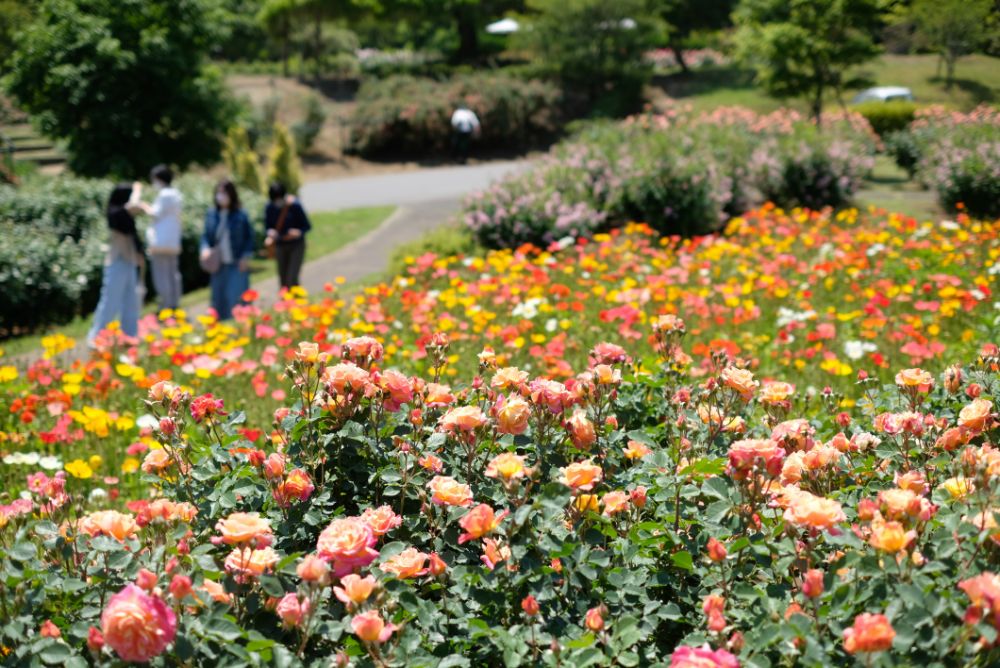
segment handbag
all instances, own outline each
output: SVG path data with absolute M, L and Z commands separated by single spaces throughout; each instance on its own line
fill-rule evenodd
M 216 230 L 214 242 L 208 249 L 208 253 L 199 255 L 199 262 L 201 267 L 206 273 L 211 274 L 218 272 L 222 265 L 221 250 L 219 247 L 220 233 L 224 222 L 220 218 L 218 226 Z
M 279 215 L 275 228 L 278 237 L 280 237 L 283 230 L 289 208 L 289 204 L 286 202 Z M 269 245 L 265 246 L 265 251 L 267 258 L 272 259 L 276 256 L 276 246 L 277 240 Z

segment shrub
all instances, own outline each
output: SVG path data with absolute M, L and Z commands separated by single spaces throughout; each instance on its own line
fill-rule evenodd
M 484 148 L 522 147 L 553 136 L 560 126 L 560 92 L 554 85 L 538 81 L 526 81 L 503 74 L 474 74 L 458 76 L 443 82 L 397 75 L 380 81 L 366 81 L 359 92 L 357 106 L 347 123 L 349 129 L 348 150 L 365 156 L 445 154 L 448 150 L 451 134 L 450 117 L 459 103 L 468 105 L 481 119 L 482 131 L 477 144 Z
M 246 128 L 236 125 L 229 129 L 223 151 L 223 159 L 234 181 L 240 186 L 258 193 L 264 192 L 264 179 L 259 159 L 256 152 L 252 148 Z
M 296 149 L 299 154 L 308 152 L 321 132 L 327 116 L 320 100 L 317 96 L 311 95 L 306 99 L 305 108 L 305 115 L 304 119 L 294 124 L 291 129 L 295 142 Z
M 906 130 L 900 130 L 884 136 L 884 146 L 887 154 L 891 156 L 896 164 L 907 172 L 910 178 L 915 177 L 921 157 L 921 147 L 913 132 Z
M 287 128 L 282 123 L 274 123 L 274 141 L 269 153 L 268 170 L 268 182 L 278 182 L 283 183 L 289 193 L 297 193 L 302 183 L 301 167 L 294 142 Z
M 683 109 L 674 109 L 661 116 L 637 116 L 618 124 L 600 123 L 584 128 L 579 135 L 555 148 L 547 159 L 532 168 L 466 200 L 465 220 L 482 244 L 492 247 L 514 247 L 526 242 L 545 244 L 565 236 L 586 236 L 599 229 L 633 220 L 645 222 L 664 235 L 694 236 L 716 230 L 729 218 L 770 199 L 783 206 L 840 206 L 847 203 L 873 165 L 877 139 L 862 116 L 833 114 L 826 116 L 822 133 L 795 112 L 783 111 L 763 116 L 742 108 L 719 108 L 708 114 L 694 115 Z
M 904 101 L 878 102 L 873 101 L 853 106 L 852 110 L 862 115 L 870 124 L 875 132 L 881 137 L 906 129 L 914 119 L 918 107 L 915 103 Z

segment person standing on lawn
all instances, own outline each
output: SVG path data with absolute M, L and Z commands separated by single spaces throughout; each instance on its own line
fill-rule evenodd
M 136 337 L 140 302 L 138 275 L 145 263 L 143 244 L 139 239 L 134 218 L 129 209 L 133 198 L 133 187 L 127 183 L 115 186 L 110 196 L 106 214 L 110 234 L 99 301 L 94 314 L 94 322 L 87 336 L 87 345 L 92 348 L 100 332 L 117 318 L 123 333 L 130 337 Z
M 158 165 L 150 172 L 150 181 L 157 194 L 152 206 L 141 202 L 141 184 L 137 183 L 133 186 L 133 207 L 152 217 L 152 221 L 146 232 L 148 252 L 150 256 L 150 267 L 154 287 L 158 296 L 160 309 L 178 309 L 182 293 L 182 281 L 179 265 L 182 232 L 181 223 L 182 196 L 178 190 L 172 186 L 173 173 L 166 165 Z
M 218 184 L 215 194 L 215 206 L 206 213 L 205 226 L 201 241 L 200 259 L 202 267 L 210 274 L 211 303 L 221 321 L 232 318 L 232 308 L 242 303 L 242 295 L 249 287 L 249 276 L 250 262 L 254 252 L 254 235 L 246 212 L 242 209 L 236 188 L 232 181 L 225 179 Z
M 269 201 L 265 208 L 265 247 L 269 256 L 276 258 L 277 262 L 280 287 L 286 289 L 300 284 L 300 272 L 304 260 L 306 248 L 305 235 L 311 228 L 311 224 L 300 202 L 292 195 L 287 194 L 286 187 L 281 182 L 274 182 L 268 188 Z
M 459 162 L 465 164 L 469 156 L 472 139 L 478 136 L 481 130 L 480 122 L 476 114 L 462 103 L 454 112 L 451 119 L 452 133 L 452 149 Z

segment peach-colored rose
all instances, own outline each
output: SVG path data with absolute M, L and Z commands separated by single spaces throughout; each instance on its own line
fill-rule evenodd
M 596 441 L 596 433 L 594 425 L 587 417 L 586 412 L 578 408 L 569 419 L 565 421 L 564 425 L 569 435 L 571 441 L 576 448 L 583 450 L 588 450 Z
M 314 342 L 307 342 L 303 341 L 298 344 L 298 349 L 295 354 L 296 360 L 308 365 L 312 365 L 317 363 L 319 359 L 320 353 L 318 344 Z
M 740 664 L 736 656 L 723 649 L 712 650 L 707 643 L 703 647 L 680 646 L 672 654 L 669 668 L 739 668 Z
M 626 448 L 623 449 L 623 453 L 628 460 L 637 460 L 651 454 L 652 451 L 649 447 L 642 443 L 634 440 L 629 440 Z
M 112 648 L 122 660 L 129 662 L 144 663 L 163 653 L 174 640 L 176 633 L 176 615 L 160 598 L 148 594 L 134 584 L 129 584 L 111 598 L 101 615 L 101 631 L 104 643 Z
M 421 552 L 415 548 L 411 547 L 388 559 L 379 566 L 385 572 L 393 574 L 398 579 L 407 579 L 419 577 L 425 575 L 428 571 L 426 564 L 429 556 L 425 553 Z
M 199 588 L 206 593 L 215 601 L 221 603 L 228 604 L 232 602 L 232 595 L 226 592 L 224 586 L 220 583 L 205 579 Z
M 985 399 L 976 399 L 961 409 L 958 419 L 959 426 L 977 432 L 982 431 L 985 427 L 992 411 L 992 402 Z
M 527 430 L 531 413 L 531 408 L 527 401 L 516 394 L 509 397 L 498 399 L 493 409 L 496 417 L 499 432 L 504 434 L 521 435 Z
M 872 534 L 868 542 L 876 549 L 891 554 L 895 554 L 906 549 L 917 535 L 913 530 L 907 531 L 899 521 L 886 521 L 876 517 L 872 524 Z
M 783 445 L 793 450 L 807 450 L 812 447 L 815 430 L 807 420 L 799 418 L 785 421 L 779 424 L 772 430 L 771 439 L 777 441 Z
M 819 597 L 824 592 L 824 571 L 815 568 L 809 570 L 804 574 L 802 586 L 802 593 L 808 598 L 813 599 Z
M 491 386 L 494 388 L 504 392 L 522 387 L 527 381 L 529 374 L 515 367 L 506 367 L 497 370 L 491 381 Z
M 510 548 L 506 545 L 500 546 L 491 538 L 485 538 L 483 541 L 483 554 L 481 559 L 484 564 L 489 570 L 493 570 L 497 564 L 510 558 L 511 554 Z
M 488 477 L 502 479 L 505 483 L 526 476 L 525 462 L 525 458 L 509 451 L 498 455 L 490 461 L 484 474 Z
M 459 536 L 458 542 L 461 544 L 474 539 L 478 539 L 491 533 L 497 528 L 504 517 L 509 513 L 505 510 L 498 514 L 487 504 L 478 504 L 459 520 L 459 524 L 465 532 Z
M 165 399 L 172 400 L 181 394 L 180 388 L 176 385 L 168 381 L 158 381 L 150 387 L 148 396 L 151 401 L 160 402 Z
M 803 467 L 809 471 L 819 471 L 837 464 L 841 455 L 840 451 L 834 447 L 823 445 L 816 445 L 811 449 L 803 453 L 802 458 Z
M 122 542 L 135 536 L 139 528 L 135 518 L 131 515 L 112 510 L 94 512 L 81 519 L 78 527 L 80 531 L 88 534 L 93 537 L 100 535 L 110 537 Z
M 150 474 L 154 474 L 164 470 L 172 465 L 173 461 L 168 453 L 163 449 L 155 449 L 149 451 L 142 462 L 141 469 L 144 473 Z
M 788 401 L 795 391 L 795 387 L 787 382 L 775 381 L 768 381 L 761 388 L 759 396 L 760 401 L 767 405 L 781 405 Z
M 439 473 L 443 470 L 443 461 L 435 455 L 426 455 L 418 459 L 418 464 L 423 468 L 430 472 Z
M 326 561 L 315 555 L 310 554 L 305 556 L 299 564 L 296 570 L 297 574 L 303 581 L 325 585 L 329 583 L 330 577 L 330 568 Z
M 926 495 L 930 489 L 925 475 L 920 470 L 912 470 L 902 474 L 896 474 L 894 477 L 895 482 L 899 488 L 911 491 L 920 496 Z
M 362 641 L 368 643 L 385 643 L 391 636 L 396 627 L 391 624 L 385 624 L 377 610 L 371 610 L 354 616 L 351 622 L 352 631 Z
M 601 500 L 604 507 L 603 514 L 607 516 L 611 516 L 624 511 L 628 510 L 629 504 L 629 494 L 623 491 L 613 491 L 605 494 Z
M 963 445 L 969 442 L 970 438 L 974 435 L 972 430 L 964 427 L 953 427 L 946 430 L 939 436 L 935 442 L 935 447 L 951 452 L 956 450 Z
M 590 376 L 595 384 L 599 386 L 616 386 L 620 384 L 622 379 L 622 375 L 620 370 L 606 364 L 600 364 L 593 367 L 590 372 Z
M 574 403 L 574 397 L 564 384 L 557 381 L 542 379 L 535 379 L 529 386 L 531 400 L 534 404 L 545 407 L 553 414 L 559 414 L 563 412 Z
M 783 463 L 780 478 L 781 483 L 786 485 L 800 483 L 804 468 L 803 459 L 804 453 L 797 451 L 787 456 Z
M 306 597 L 301 598 L 295 593 L 287 593 L 277 604 L 275 611 L 285 628 L 294 628 L 300 626 L 305 619 L 309 614 L 311 607 L 310 599 Z
M 683 320 L 675 315 L 671 314 L 658 315 L 653 321 L 652 326 L 654 332 L 683 332 L 685 329 L 685 324 Z
M 370 508 L 362 513 L 361 519 L 369 525 L 376 537 L 380 537 L 392 530 L 402 525 L 402 517 L 395 514 L 391 507 L 386 504 L 377 508 Z
M 889 621 L 883 614 L 877 614 L 863 613 L 855 618 L 853 626 L 844 630 L 844 648 L 847 653 L 854 654 L 859 652 L 866 653 L 884 651 L 890 649 L 894 638 L 896 634 Z
M 317 544 L 317 555 L 332 562 L 335 577 L 341 577 L 373 562 L 378 557 L 378 552 L 372 549 L 376 541 L 374 533 L 369 525 L 358 517 L 336 518 L 319 536 Z
M 270 547 L 255 549 L 248 547 L 237 547 L 227 557 L 225 561 L 225 570 L 233 575 L 238 582 L 247 582 L 269 572 L 279 559 L 278 554 Z
M 753 378 L 753 373 L 747 370 L 734 367 L 726 367 L 722 372 L 720 378 L 723 384 L 736 392 L 745 401 L 749 401 L 752 397 L 758 386 L 759 382 Z
M 589 609 L 585 615 L 585 625 L 589 630 L 597 632 L 603 629 L 605 624 L 600 606 Z
M 273 536 L 270 524 L 266 518 L 262 518 L 259 513 L 236 512 L 231 514 L 226 518 L 216 523 L 215 528 L 221 535 L 219 542 L 231 545 L 237 545 L 254 543 L 260 546 L 268 545 L 272 542 Z
M 934 382 L 933 376 L 929 373 L 919 368 L 910 368 L 901 371 L 896 374 L 895 379 L 896 384 L 900 387 L 907 390 L 921 393 L 925 393 L 929 392 Z
M 378 385 L 384 393 L 383 404 L 390 412 L 398 411 L 403 404 L 410 404 L 413 400 L 413 392 L 411 379 L 399 372 L 392 370 L 387 370 L 378 375 Z
M 471 432 L 482 427 L 487 424 L 488 418 L 478 406 L 462 406 L 451 409 L 440 418 L 439 424 L 444 431 L 451 432 L 456 432 L 460 431 Z
M 376 579 L 370 575 L 363 577 L 356 574 L 349 574 L 340 579 L 340 586 L 334 587 L 334 593 L 338 600 L 347 605 L 359 605 L 368 599 L 378 583 Z
M 734 442 L 728 451 L 728 465 L 727 472 L 736 480 L 744 480 L 753 472 L 767 472 L 770 476 L 774 477 L 781 473 L 785 452 L 777 441 L 769 439 L 749 439 Z
M 342 358 L 355 361 L 362 363 L 366 363 L 370 361 L 378 361 L 382 359 L 384 354 L 384 349 L 381 343 L 372 337 L 368 336 L 362 336 L 349 339 L 342 345 Z
M 281 453 L 275 452 L 268 456 L 263 465 L 263 472 L 265 477 L 269 480 L 276 480 L 283 477 L 286 469 L 286 457 Z
M 559 482 L 571 488 L 574 492 L 585 491 L 591 491 L 603 478 L 603 471 L 600 466 L 593 464 L 592 460 L 589 459 L 584 461 L 573 463 L 564 468 L 560 469 L 562 475 Z
M 817 530 L 831 530 L 839 523 L 845 521 L 846 517 L 840 504 L 834 500 L 816 496 L 808 492 L 801 491 L 791 496 L 789 505 L 784 514 L 785 521 L 798 527 Z
M 972 523 L 982 533 L 988 533 L 992 541 L 1000 546 L 1000 529 L 994 515 L 1000 515 L 1000 508 L 992 508 L 976 514 L 971 518 L 963 517 L 963 520 Z
M 473 497 L 471 489 L 468 485 L 460 483 L 453 478 L 445 476 L 435 476 L 427 485 L 432 494 L 432 502 L 438 505 L 461 506 L 467 506 L 473 504 Z
M 355 394 L 366 394 L 371 384 L 371 378 L 369 372 L 352 363 L 342 363 L 326 367 L 322 375 L 322 379 L 329 392 L 340 395 Z
M 930 519 L 935 509 L 931 503 L 911 490 L 897 489 L 888 489 L 878 493 L 878 502 L 882 513 L 887 519 L 898 520 L 909 518 L 915 518 L 925 521 Z
M 441 407 L 449 405 L 454 402 L 455 398 L 449 386 L 436 383 L 428 383 L 425 390 L 424 404 L 428 407 Z

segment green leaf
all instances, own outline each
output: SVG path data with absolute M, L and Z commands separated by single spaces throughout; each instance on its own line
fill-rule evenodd
M 689 571 L 693 570 L 693 559 L 691 553 L 685 550 L 682 550 L 671 555 L 671 559 L 674 564 L 681 569 Z

